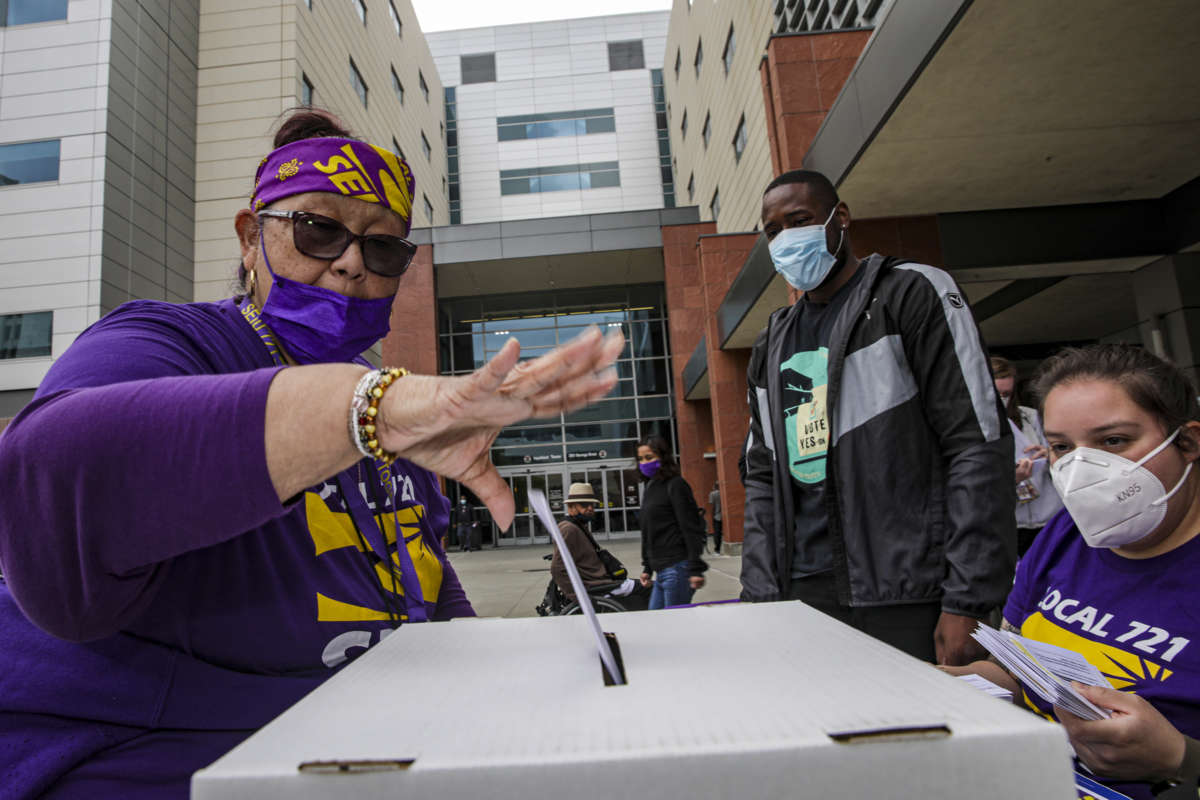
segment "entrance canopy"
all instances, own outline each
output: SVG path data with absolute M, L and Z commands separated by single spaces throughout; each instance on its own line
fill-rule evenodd
M 1039 0 L 961 0 L 949 3 L 896 3 L 863 54 L 810 149 L 804 165 L 830 175 L 857 218 L 937 216 L 945 265 L 965 287 L 990 345 L 1104 338 L 1138 323 L 1131 273 L 1165 255 L 1200 247 L 1200 75 L 1195 59 L 1200 49 L 1200 5 L 1192 0 L 1159 0 L 1147 3 L 1100 0 L 1048 3 Z
M 1139 320 L 1132 273 L 1168 255 L 1200 248 L 1200 75 L 1194 60 L 1200 49 L 1200 5 L 1192 0 L 1043 2 L 1039 0 L 954 0 L 936 3 L 896 3 L 876 31 L 811 145 L 803 165 L 830 176 L 856 219 L 914 221 L 932 224 L 940 241 L 940 262 L 964 286 L 989 345 L 1037 351 L 1068 342 L 1129 336 Z M 787 287 L 773 273 L 764 248 L 752 252 L 721 310 L 723 348 L 748 347 L 771 309 L 787 304 Z
M 433 245 L 438 297 L 442 298 L 613 285 L 653 283 L 663 281 L 662 226 L 698 222 L 698 210 L 687 208 L 596 214 L 450 226 L 414 231 L 414 242 Z

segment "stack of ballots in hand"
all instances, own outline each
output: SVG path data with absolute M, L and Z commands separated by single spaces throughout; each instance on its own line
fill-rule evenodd
M 1079 654 L 1067 649 L 1023 637 L 1010 631 L 1000 631 L 981 625 L 971 635 L 983 646 L 1016 678 L 1035 692 L 1045 701 L 1062 708 L 1083 719 L 1096 720 L 1110 717 L 1110 713 L 1087 700 L 1071 686 L 1070 681 L 1112 688 L 1096 667 Z

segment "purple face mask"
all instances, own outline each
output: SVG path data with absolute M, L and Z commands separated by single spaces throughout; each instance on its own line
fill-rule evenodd
M 305 284 L 279 276 L 271 269 L 263 240 L 260 236 L 264 261 L 273 279 L 273 284 L 260 312 L 262 318 L 285 349 L 299 364 L 350 362 L 389 333 L 392 297 L 371 300 L 349 297 L 328 289 Z
M 661 467 L 661 462 L 657 459 L 654 460 L 640 463 L 639 468 L 640 472 L 647 478 L 653 478 L 659 471 Z

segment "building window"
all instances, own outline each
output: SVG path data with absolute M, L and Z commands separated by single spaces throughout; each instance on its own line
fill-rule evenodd
M 305 0 L 306 5 L 309 11 L 313 10 L 312 9 L 312 0 Z
M 7 10 L 3 15 L 4 25 L 12 26 L 44 22 L 66 20 L 68 16 L 68 0 L 7 0 Z
M 421 70 L 418 70 L 419 87 L 423 94 L 426 102 L 429 102 L 429 89 L 425 79 Z
M 350 69 L 350 81 L 364 108 L 368 106 L 368 88 L 363 79 L 352 58 L 349 63 Z
M 731 23 L 722 56 L 725 75 L 729 74 L 736 49 L 735 33 L 733 24 Z
M 391 68 L 391 74 L 393 89 L 398 100 L 403 106 L 404 100 L 404 87 L 395 70 L 394 65 Z
M 686 108 L 682 116 L 681 125 L 681 138 L 685 139 L 688 127 L 688 116 Z
M 431 160 L 431 147 L 423 131 L 420 133 L 421 138 L 422 150 L 427 160 Z
M 423 204 L 426 218 L 432 225 L 433 219 L 433 208 L 427 196 L 423 194 Z
M 614 187 L 620 186 L 618 162 L 613 161 L 573 165 L 521 168 L 501 171 L 501 194 L 506 195 Z
M 694 202 L 694 172 L 689 177 L 688 188 L 687 186 L 688 193 L 688 197 L 689 203 Z
M 608 108 L 503 117 L 497 117 L 497 129 L 499 141 L 507 141 L 582 135 L 615 131 L 615 120 L 613 108 Z
M 393 152 L 400 157 L 400 159 L 405 161 L 407 164 L 407 160 L 404 155 L 403 151 L 395 137 L 392 137 Z
M 443 196 L 448 196 L 448 183 L 447 179 L 444 175 L 442 179 L 443 191 Z
M 643 51 L 643 44 L 641 40 L 634 40 L 630 41 L 608 42 L 609 65 L 610 71 L 616 71 L 636 69 L 641 69 L 645 67 Z
M 314 86 L 306 74 L 302 73 L 301 80 L 301 104 L 305 106 L 313 106 Z
M 353 0 L 354 5 L 357 13 L 364 26 L 366 25 L 367 15 L 367 11 L 365 3 L 365 0 Z
M 461 84 L 487 83 L 496 81 L 495 53 L 482 53 L 484 54 L 466 55 L 460 56 L 461 78 Z
M 706 113 L 705 121 L 702 130 L 702 137 L 705 149 L 708 147 L 711 137 L 711 113 Z
M 456 87 L 444 87 L 444 102 L 446 126 L 446 140 L 449 216 L 451 225 L 461 224 L 461 207 L 459 185 L 459 161 L 457 141 L 456 102 Z
M 677 46 L 676 58 L 674 64 L 674 72 L 676 80 L 678 81 L 680 73 L 681 67 L 681 53 L 679 48 Z
M 698 39 L 696 49 L 694 60 L 694 66 L 695 76 L 699 79 L 703 58 L 702 40 Z
M 732 143 L 735 154 L 735 160 L 740 162 L 740 159 L 745 149 L 747 141 L 745 118 L 744 113 L 740 120 Z
M 656 132 L 658 141 L 659 159 L 663 190 L 664 208 L 675 208 L 675 193 L 674 172 L 669 139 L 669 108 L 666 102 L 663 70 L 656 68 L 650 70 L 652 89 L 656 115 Z
M 439 327 L 439 370 L 444 374 L 469 374 L 482 365 L 512 337 L 519 338 L 523 356 L 545 352 L 556 343 L 566 343 L 588 323 L 624 331 L 629 346 L 618 366 L 618 383 L 609 397 L 582 411 L 515 424 L 501 431 L 492 446 L 491 459 L 498 466 L 549 468 L 561 473 L 565 465 L 578 470 L 587 461 L 619 459 L 628 463 L 635 453 L 639 439 L 651 434 L 662 435 L 673 450 L 676 437 L 672 413 L 674 396 L 667 344 L 669 340 L 662 284 L 634 285 L 444 299 L 436 304 Z M 638 492 L 636 484 L 608 481 L 604 514 L 598 514 L 594 527 L 605 534 L 637 530 Z M 506 533 L 496 535 L 504 543 L 521 541 L 533 528 L 519 516 Z
M 0 359 L 9 359 L 47 356 L 51 355 L 53 311 L 0 315 Z
M 714 192 L 709 207 L 713 221 L 717 220 L 719 216 L 720 206 L 720 201 L 719 186 Z
M 388 8 L 390 17 L 395 31 L 398 37 L 403 37 L 403 25 L 395 8 L 393 0 L 388 0 Z
M 56 139 L 40 141 L 0 145 L 0 186 L 40 182 L 55 181 L 59 180 L 60 141 Z

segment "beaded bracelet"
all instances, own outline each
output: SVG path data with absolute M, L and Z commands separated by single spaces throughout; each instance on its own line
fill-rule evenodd
M 351 441 L 364 457 L 381 460 L 388 464 L 394 462 L 398 456 L 383 450 L 376 436 L 376 421 L 379 403 L 385 392 L 395 380 L 409 374 L 408 370 L 401 367 L 373 370 L 365 373 L 358 382 L 355 388 L 350 410 L 349 425 Z

